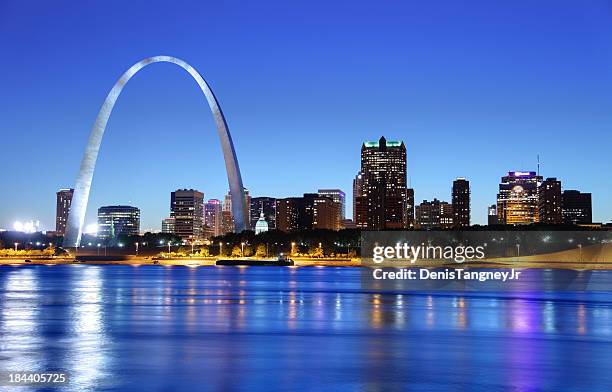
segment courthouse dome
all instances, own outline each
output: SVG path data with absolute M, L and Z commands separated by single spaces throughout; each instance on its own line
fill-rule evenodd
M 269 228 L 268 224 L 266 220 L 263 212 L 260 212 L 260 217 L 257 221 L 255 227 L 255 234 L 259 234 L 265 232 L 267 232 Z

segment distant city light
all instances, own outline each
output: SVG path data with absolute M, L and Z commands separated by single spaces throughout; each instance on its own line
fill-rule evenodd
M 97 224 L 93 223 L 94 224 L 88 224 L 85 229 L 84 233 L 86 234 L 95 235 L 97 234 L 98 228 Z
M 18 221 L 14 222 L 13 227 L 15 231 L 27 233 L 33 233 L 37 231 L 40 225 L 40 221 L 35 221 L 29 220 L 31 221 L 24 222 Z

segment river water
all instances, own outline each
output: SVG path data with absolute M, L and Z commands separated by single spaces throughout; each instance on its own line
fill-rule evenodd
M 612 292 L 462 292 L 434 291 L 377 293 L 363 288 L 360 268 L 320 267 L 285 268 L 281 267 L 180 267 L 148 266 L 42 265 L 38 266 L 0 266 L 0 371 L 66 371 L 70 378 L 68 386 L 47 390 L 188 391 L 272 391 L 276 390 L 385 391 L 403 390 L 442 391 L 612 391 Z M 612 271 L 592 272 L 595 279 L 612 283 Z

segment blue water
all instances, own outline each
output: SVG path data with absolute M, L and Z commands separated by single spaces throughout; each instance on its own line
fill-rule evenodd
M 142 266 L 0 266 L 0 370 L 22 371 L 63 369 L 71 374 L 70 384 L 63 390 L 178 391 L 273 391 L 277 390 L 384 391 L 405 390 L 428 391 L 612 391 L 612 292 L 576 293 L 561 292 L 533 293 L 428 292 L 379 294 L 361 289 L 360 268 L 196 267 Z M 611 271 L 593 272 L 593 278 L 612 283 Z

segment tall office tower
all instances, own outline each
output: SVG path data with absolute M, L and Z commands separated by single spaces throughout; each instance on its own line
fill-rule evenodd
M 167 217 L 162 220 L 162 228 L 161 232 L 165 234 L 174 234 L 175 230 L 175 218 L 171 217 Z
M 251 229 L 255 230 L 258 221 L 262 212 L 264 213 L 264 218 L 268 225 L 268 230 L 276 229 L 276 198 L 268 197 L 256 197 L 251 199 L 250 205 L 251 223 Z
M 517 171 L 509 172 L 507 176 L 502 177 L 497 198 L 497 211 L 500 224 L 515 225 L 529 224 L 539 222 L 538 205 L 538 190 L 539 186 L 542 181 L 542 177 L 531 171 L 527 172 Z
M 490 206 L 489 206 L 487 210 L 487 216 L 488 218 L 487 223 L 489 226 L 494 225 L 498 225 L 499 223 L 498 215 L 497 210 L 497 206 L 498 205 L 494 204 Z
M 563 223 L 562 209 L 562 205 L 561 182 L 554 178 L 548 178 L 542 182 L 538 189 L 538 208 L 539 222 L 547 224 L 559 224 Z
M 415 208 L 414 189 L 410 188 L 406 188 L 406 228 L 415 228 Z
M 184 240 L 191 241 L 199 240 L 203 238 L 204 214 L 204 194 L 194 189 L 179 189 L 171 193 L 171 215 L 175 220 L 175 234 Z
M 363 188 L 363 176 L 360 170 L 356 176 L 353 181 L 353 220 L 356 228 L 367 228 L 367 202 Z
M 276 225 L 277 229 L 286 232 L 296 231 L 300 229 L 300 218 L 301 212 L 304 208 L 304 199 L 300 197 L 289 197 L 291 198 L 277 199 L 276 202 Z
M 382 136 L 379 141 L 363 143 L 361 150 L 361 169 L 364 195 L 367 207 L 366 216 L 366 224 L 368 229 L 385 229 L 404 228 L 406 224 L 405 216 L 406 202 L 406 148 L 403 142 L 397 141 L 388 141 Z
M 139 235 L 140 231 L 140 210 L 135 207 L 118 205 L 120 206 L 104 206 L 99 208 L 97 216 L 98 224 L 98 229 L 97 236 L 100 238 L 113 238 L 124 235 Z
M 339 204 L 340 208 L 340 220 L 344 220 L 346 217 L 345 205 L 345 201 L 346 195 L 342 190 L 338 189 L 319 189 L 317 193 L 321 196 L 326 196 L 331 198 L 335 202 Z
M 567 190 L 562 193 L 562 215 L 564 223 L 569 224 L 588 224 L 592 223 L 592 202 L 591 193 L 582 193 L 576 190 Z
M 319 194 L 318 196 L 313 199 L 314 205 L 312 227 L 315 229 L 327 229 L 337 231 L 341 229 L 341 217 L 342 205 L 340 202 L 336 202 L 333 198 Z
M 464 228 L 470 226 L 470 182 L 464 178 L 458 178 L 453 182 L 452 193 L 453 221 L 452 226 L 456 228 Z
M 68 216 L 73 195 L 75 189 L 60 189 L 56 194 L 56 233 L 59 235 L 63 235 L 65 232 Z
M 416 212 L 416 227 L 421 229 L 444 228 L 450 228 L 453 224 L 453 209 L 451 204 L 434 198 L 434 200 L 430 202 L 426 200 L 416 206 L 415 210 Z
M 222 204 L 220 200 L 216 199 L 209 199 L 207 203 L 205 203 L 204 208 L 204 224 L 208 231 L 211 236 L 218 236 L 222 234 Z

